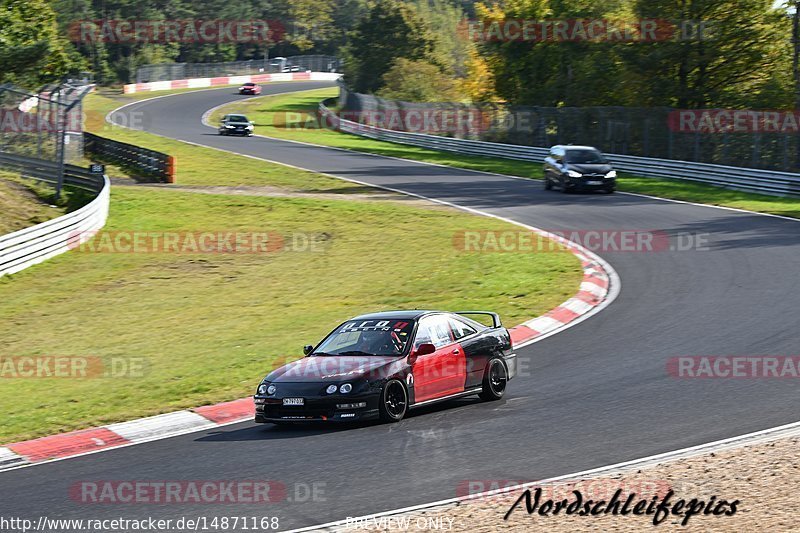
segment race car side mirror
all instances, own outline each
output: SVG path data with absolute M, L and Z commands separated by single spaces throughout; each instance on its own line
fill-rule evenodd
M 415 362 L 417 357 L 433 353 L 437 350 L 434 345 L 430 343 L 421 343 L 417 348 L 412 354 L 413 355 L 409 358 L 411 363 L 413 364 L 412 357 Z
M 303 347 L 303 351 L 304 355 L 309 355 L 313 350 L 313 345 L 306 345 Z

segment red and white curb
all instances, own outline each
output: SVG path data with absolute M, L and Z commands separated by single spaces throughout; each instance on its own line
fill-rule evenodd
M 583 278 L 577 294 L 554 309 L 543 315 L 510 329 L 512 340 L 515 346 L 525 345 L 542 336 L 551 334 L 592 311 L 608 299 L 612 276 L 607 269 L 607 264 L 575 243 L 564 238 L 545 232 L 533 230 L 537 233 L 558 242 L 573 253 L 581 262 L 583 270 Z
M 251 397 L 197 408 L 190 410 L 178 411 L 150 417 L 83 430 L 76 431 L 10 444 L 0 448 L 0 471 L 57 459 L 61 459 L 170 437 L 221 426 L 249 419 L 254 416 L 254 407 Z
M 169 90 L 184 88 L 202 88 L 229 85 L 239 85 L 250 82 L 257 83 L 295 81 L 305 80 L 312 81 L 335 81 L 341 77 L 340 73 L 320 72 L 297 72 L 295 73 L 281 73 L 250 75 L 216 77 L 206 78 L 198 78 L 127 84 L 123 88 L 123 94 Z

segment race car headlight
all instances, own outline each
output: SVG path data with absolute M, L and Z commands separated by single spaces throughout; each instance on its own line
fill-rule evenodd
M 346 383 L 341 385 L 339 389 L 340 393 L 345 394 L 346 394 L 352 391 L 352 384 L 348 383 Z
M 255 127 L 252 125 L 248 125 L 247 128 L 248 129 L 252 130 Z
M 326 390 L 326 391 L 328 394 L 332 394 L 336 392 L 338 388 L 337 385 L 329 385 Z
M 579 172 L 571 170 L 570 169 L 567 173 L 568 176 L 574 178 L 578 178 L 582 176 L 583 175 Z
M 273 395 L 277 391 L 277 387 L 274 385 L 269 385 L 267 389 L 267 394 L 269 395 Z
M 616 178 L 617 176 L 617 174 L 615 170 L 612 170 L 605 174 L 606 179 L 607 178 Z
M 225 125 L 225 128 L 229 128 L 232 129 L 235 127 L 231 125 Z
M 266 384 L 260 384 L 257 390 L 258 394 L 262 394 L 261 395 L 267 394 L 268 385 Z

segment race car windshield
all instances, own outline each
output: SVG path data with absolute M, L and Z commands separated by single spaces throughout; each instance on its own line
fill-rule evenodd
M 255 86 L 255 84 L 253 83 L 246 83 L 242 85 L 245 85 L 243 86 L 250 87 Z
M 595 150 L 570 150 L 566 152 L 565 159 L 567 163 L 584 164 L 601 164 L 607 162 L 600 152 Z
M 228 120 L 232 122 L 247 122 L 247 120 L 246 116 L 240 115 L 230 115 Z
M 403 354 L 411 338 L 414 325 L 413 320 L 387 319 L 349 321 L 340 326 L 313 351 L 312 355 L 373 356 L 399 356 Z

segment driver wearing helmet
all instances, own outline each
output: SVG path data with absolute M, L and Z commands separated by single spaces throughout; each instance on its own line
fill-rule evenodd
M 402 353 L 403 344 L 398 335 L 394 331 L 378 330 L 363 330 L 358 345 L 358 350 L 367 353 L 379 355 L 392 355 Z

